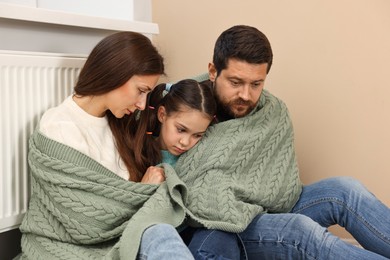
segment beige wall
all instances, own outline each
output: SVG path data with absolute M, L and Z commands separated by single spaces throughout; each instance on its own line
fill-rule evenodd
M 172 0 L 153 0 L 153 21 L 159 24 L 160 34 L 153 39 L 166 58 L 168 80 L 176 80 L 195 75 L 206 71 L 207 63 L 211 60 L 213 45 L 217 37 L 222 31 L 235 24 L 247 24 L 257 27 L 269 37 L 274 51 L 274 64 L 267 79 L 266 88 L 284 100 L 290 109 L 295 129 L 296 139 L 296 147 L 303 181 L 308 184 L 321 179 L 333 176 L 353 176 L 361 181 L 386 204 L 390 206 L 390 64 L 390 0 L 355 0 L 333 1 L 318 0 L 276 1 L 254 0 L 239 1 L 235 0 L 198 0 L 194 1 Z

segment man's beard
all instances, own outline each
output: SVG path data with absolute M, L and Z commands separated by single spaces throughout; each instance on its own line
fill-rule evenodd
M 239 118 L 243 117 L 247 115 L 255 108 L 256 104 L 255 104 L 250 101 L 246 101 L 240 98 L 230 101 L 227 102 L 221 99 L 221 97 L 216 93 L 215 92 L 217 102 L 218 112 L 219 115 L 226 119 Z M 236 107 L 236 106 L 240 106 L 240 108 L 238 109 L 232 109 Z

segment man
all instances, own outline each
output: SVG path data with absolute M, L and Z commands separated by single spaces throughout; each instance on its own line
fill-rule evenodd
M 264 84 L 271 67 L 273 56 L 271 46 L 266 36 L 254 27 L 240 25 L 230 28 L 222 33 L 215 43 L 213 62 L 209 64 L 209 83 L 213 87 L 218 105 L 217 124 L 211 127 L 201 142 L 187 154 L 179 159 L 176 171 L 189 188 L 189 195 L 186 204 L 189 211 L 190 225 L 207 227 L 196 231 L 196 241 L 190 242 L 196 245 L 190 248 L 196 259 L 212 255 L 220 255 L 226 259 L 235 254 L 224 254 L 220 251 L 212 252 L 212 247 L 204 247 L 212 241 L 214 248 L 217 240 L 212 236 L 216 230 L 236 233 L 242 246 L 241 256 L 246 256 L 250 259 L 383 259 L 390 258 L 390 209 L 373 196 L 365 187 L 353 179 L 343 177 L 328 179 L 306 186 L 301 185 L 294 152 L 292 127 L 285 104 L 264 89 Z M 337 223 L 346 228 L 365 249 L 353 246 L 330 234 L 326 228 Z M 196 188 L 202 186 L 210 189 L 201 195 Z

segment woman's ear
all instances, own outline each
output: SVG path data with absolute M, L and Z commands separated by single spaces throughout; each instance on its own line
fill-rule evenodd
M 164 106 L 159 106 L 157 114 L 158 119 L 160 123 L 163 123 L 165 121 L 166 117 L 166 111 Z
M 210 81 L 214 82 L 217 76 L 217 72 L 213 63 L 209 63 L 208 66 L 208 72 Z

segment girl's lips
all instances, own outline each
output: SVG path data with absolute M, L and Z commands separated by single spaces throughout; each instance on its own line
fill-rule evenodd
M 177 147 L 174 147 L 174 150 L 177 152 L 181 154 L 187 151 L 182 149 L 181 149 Z

